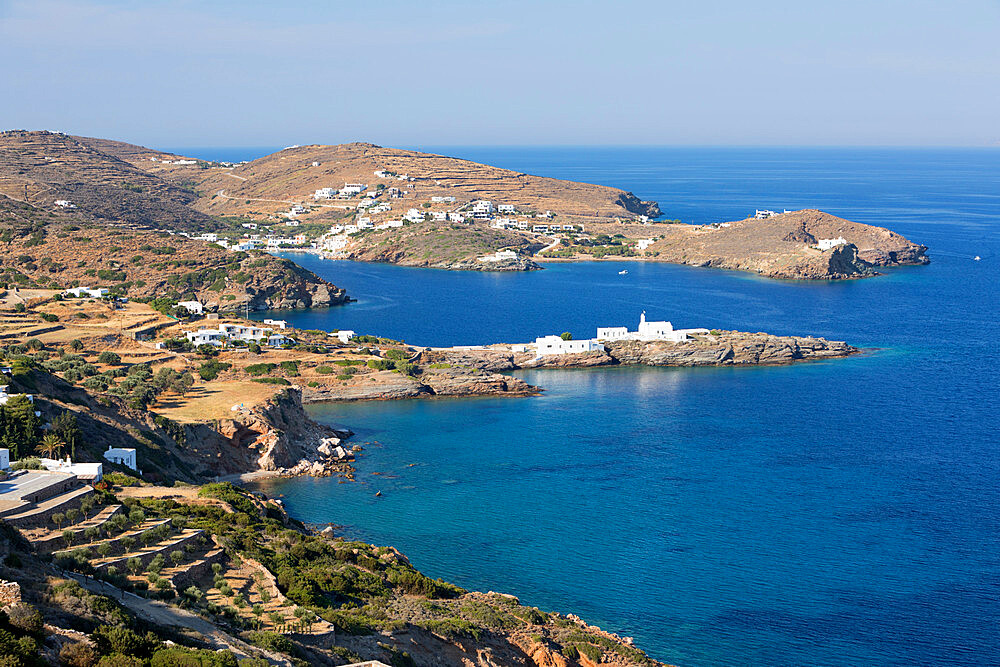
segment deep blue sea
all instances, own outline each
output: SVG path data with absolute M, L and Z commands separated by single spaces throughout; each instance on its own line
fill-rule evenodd
M 741 273 L 653 264 L 595 263 L 549 265 L 545 271 L 511 275 L 448 272 L 290 257 L 348 290 L 359 302 L 332 309 L 281 314 L 299 327 L 353 329 L 433 345 L 519 340 L 565 331 L 591 336 L 596 326 L 635 325 L 640 311 L 678 325 L 820 335 L 871 348 L 867 354 L 845 360 L 761 369 L 609 369 L 525 372 L 520 375 L 547 390 L 538 398 L 427 400 L 321 405 L 310 409 L 317 419 L 354 428 L 365 447 L 355 485 L 308 478 L 261 483 L 305 521 L 340 523 L 348 536 L 399 547 L 424 572 L 475 589 L 506 591 L 544 609 L 573 612 L 604 628 L 629 635 L 659 660 L 681 665 L 1000 665 L 1000 343 L 1000 150 L 620 148 L 429 148 L 441 152 L 539 174 L 619 186 L 660 203 L 666 216 L 694 223 L 738 219 L 758 208 L 819 208 L 856 221 L 886 226 L 930 247 L 931 265 L 892 270 L 878 279 L 828 284 L 772 281 Z

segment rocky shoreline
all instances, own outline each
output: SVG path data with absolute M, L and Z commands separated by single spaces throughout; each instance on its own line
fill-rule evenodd
M 860 349 L 841 341 L 830 341 L 819 337 L 780 336 L 764 333 L 714 330 L 707 334 L 693 336 L 688 340 L 678 342 L 625 340 L 606 342 L 604 351 L 536 357 L 532 352 L 513 352 L 510 345 L 499 345 L 476 348 L 443 348 L 426 350 L 421 354 L 425 361 L 438 364 L 445 363 L 491 372 L 499 372 L 535 368 L 578 368 L 611 365 L 635 365 L 684 367 L 705 366 L 761 366 L 784 365 L 805 361 L 844 357 L 859 353 Z

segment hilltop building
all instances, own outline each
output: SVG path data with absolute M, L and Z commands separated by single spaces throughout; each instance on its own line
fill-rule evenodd
M 104 452 L 103 457 L 110 462 L 127 467 L 134 471 L 138 471 L 137 464 L 136 449 L 132 448 L 114 448 L 110 447 Z
M 838 237 L 833 239 L 818 239 L 815 247 L 821 250 L 829 250 L 842 245 L 847 245 L 848 241 L 842 237 Z

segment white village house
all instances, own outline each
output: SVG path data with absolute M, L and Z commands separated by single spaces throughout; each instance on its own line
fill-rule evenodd
M 604 345 L 596 339 L 568 340 L 563 340 L 560 336 L 550 335 L 549 336 L 539 337 L 535 339 L 536 356 L 571 354 L 605 350 Z
M 842 237 L 838 237 L 833 239 L 818 239 L 815 247 L 823 251 L 832 249 L 841 245 L 847 245 L 848 241 Z
M 333 335 L 339 339 L 341 343 L 347 344 L 357 333 L 353 330 L 340 330 Z
M 104 452 L 103 457 L 110 462 L 130 468 L 131 470 L 138 471 L 136 453 L 136 449 L 132 448 L 114 448 L 110 447 Z
M 68 289 L 63 292 L 63 296 L 73 296 L 77 298 L 83 298 L 87 297 L 94 298 L 101 298 L 106 296 L 110 293 L 108 288 L 103 288 L 75 287 Z
M 183 307 L 190 313 L 194 315 L 202 315 L 204 310 L 203 304 L 198 301 L 182 301 L 177 304 L 179 307 Z

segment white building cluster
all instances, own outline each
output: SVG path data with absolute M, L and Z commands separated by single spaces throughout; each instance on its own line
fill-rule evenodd
M 192 332 L 185 332 L 185 338 L 196 346 L 205 344 L 223 348 L 229 341 L 237 340 L 249 343 L 264 344 L 271 347 L 279 347 L 287 343 L 294 343 L 294 340 L 284 334 L 276 333 L 270 328 L 223 323 L 219 325 L 218 329 L 202 329 Z
M 768 219 L 781 214 L 775 211 L 764 209 L 766 210 L 761 210 L 757 209 L 759 210 L 755 210 L 754 219 Z M 782 213 L 790 213 L 789 209 L 784 209 Z
M 627 327 L 608 327 L 598 328 L 596 337 L 591 339 L 573 340 L 564 340 L 559 336 L 552 335 L 536 338 L 534 345 L 536 356 L 571 354 L 605 350 L 604 342 L 624 340 L 681 342 L 689 339 L 692 335 L 709 333 L 708 329 L 701 328 L 687 329 L 674 329 L 670 321 L 647 321 L 644 310 L 641 315 L 638 330 L 631 333 Z M 515 346 L 518 352 L 528 346 Z

